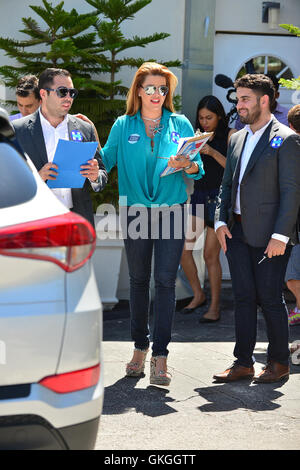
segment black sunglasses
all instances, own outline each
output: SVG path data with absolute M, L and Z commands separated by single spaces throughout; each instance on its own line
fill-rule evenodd
M 166 86 L 161 86 L 157 87 L 153 85 L 149 85 L 144 87 L 142 85 L 141 87 L 147 95 L 151 95 L 155 94 L 156 90 L 162 96 L 166 96 L 169 90 L 170 89 Z
M 50 91 L 55 91 L 57 95 L 59 98 L 63 98 L 67 96 L 69 92 L 69 94 L 71 99 L 75 99 L 76 98 L 78 94 L 78 90 L 74 88 L 68 88 L 64 86 L 61 86 L 55 89 L 49 88 L 44 88 L 45 90 Z

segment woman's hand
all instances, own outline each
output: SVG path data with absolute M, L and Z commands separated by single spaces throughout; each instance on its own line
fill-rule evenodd
M 94 127 L 94 125 L 92 121 L 86 116 L 80 113 L 77 114 L 73 116 L 76 117 L 84 121 L 89 123 L 90 124 Z
M 218 151 L 212 148 L 209 144 L 205 144 L 202 148 L 200 152 L 201 154 L 210 156 L 216 160 L 223 168 L 225 168 L 226 162 L 226 158 Z
M 99 145 L 99 151 L 101 148 L 101 146 L 99 138 L 96 127 L 95 126 L 93 122 L 86 116 L 80 113 L 77 114 L 73 116 L 76 117 L 90 124 L 93 128 L 97 141 Z
M 176 169 L 180 168 L 184 169 L 186 167 L 190 166 L 191 162 L 189 158 L 187 157 L 181 156 L 180 158 L 175 156 L 172 156 L 169 158 L 168 165 L 169 166 Z
M 199 172 L 199 168 L 198 164 L 192 161 L 191 161 L 189 157 L 179 156 L 181 157 L 171 156 L 168 162 L 168 166 L 169 166 L 176 169 L 182 169 L 188 174 L 194 174 Z
M 213 156 L 214 152 L 214 150 L 209 144 L 205 144 L 201 149 L 201 154 L 210 155 L 208 156 Z

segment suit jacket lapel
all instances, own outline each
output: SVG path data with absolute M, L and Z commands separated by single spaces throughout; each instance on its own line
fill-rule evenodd
M 31 143 L 35 147 L 34 154 L 38 156 L 43 166 L 44 164 L 48 163 L 48 158 L 44 138 L 41 124 L 40 120 L 39 111 L 37 111 L 32 118 L 28 123 L 28 129 L 32 137 Z
M 272 121 L 266 129 L 255 147 L 252 153 L 250 158 L 243 176 L 243 180 L 251 170 L 269 143 L 276 134 L 279 128 L 277 119 L 273 119 Z
M 72 117 L 74 116 L 69 115 L 68 118 L 68 126 L 69 140 L 73 140 L 72 135 L 71 136 L 72 131 L 78 131 L 79 126 L 77 121 Z M 82 137 L 84 142 L 86 140 L 84 136 L 81 132 Z
M 249 132 L 245 132 L 244 135 L 239 140 L 236 145 L 235 154 L 238 155 L 237 163 L 234 171 L 232 183 L 232 201 L 234 201 L 236 197 L 236 194 L 239 182 L 240 171 L 241 163 L 241 159 L 245 144 L 246 144 L 247 137 Z

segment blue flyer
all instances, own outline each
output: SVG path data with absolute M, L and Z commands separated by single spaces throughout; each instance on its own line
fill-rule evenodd
M 82 188 L 86 178 L 80 174 L 81 166 L 87 163 L 87 161 L 93 159 L 98 145 L 98 142 L 82 142 L 59 139 L 53 161 L 58 167 L 58 174 L 55 180 L 48 180 L 47 184 L 49 188 Z

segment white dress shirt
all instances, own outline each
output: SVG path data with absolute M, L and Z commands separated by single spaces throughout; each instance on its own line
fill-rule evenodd
M 246 141 L 241 158 L 241 162 L 239 178 L 239 182 L 237 190 L 235 205 L 233 211 L 233 212 L 237 214 L 241 214 L 240 203 L 240 184 L 242 180 L 249 161 L 252 154 L 261 137 L 268 126 L 274 117 L 275 116 L 271 115 L 272 116 L 268 123 L 264 126 L 253 133 L 251 129 L 250 125 L 246 125 L 244 129 L 248 132 L 246 139 Z M 274 233 L 271 237 L 287 243 L 290 238 L 283 235 Z M 220 221 L 215 224 L 215 231 L 221 226 L 227 223 Z
M 49 122 L 43 115 L 39 109 L 39 111 L 41 124 L 45 143 L 48 158 L 48 162 L 52 162 L 53 160 L 57 145 L 59 139 L 69 140 L 68 125 L 68 115 L 66 115 L 64 119 L 57 127 L 53 127 Z M 53 188 L 52 191 L 59 200 L 69 209 L 73 207 L 72 194 L 70 188 Z

